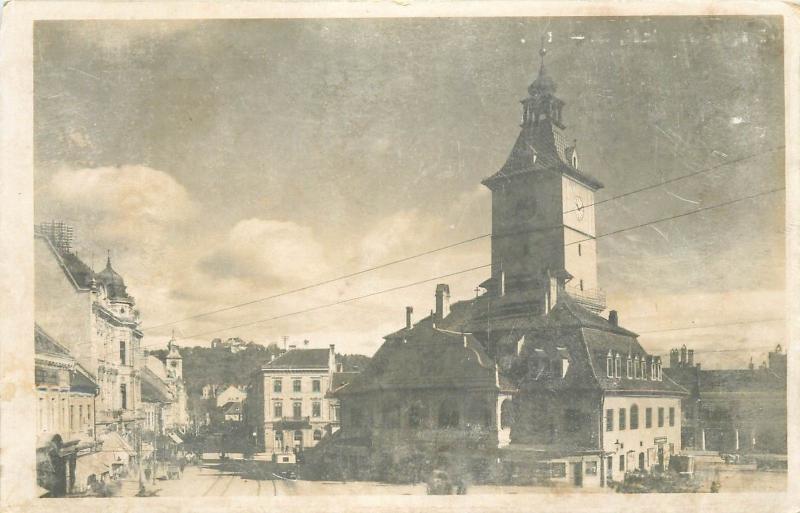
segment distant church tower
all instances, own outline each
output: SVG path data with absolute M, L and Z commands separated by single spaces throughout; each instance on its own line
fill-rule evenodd
M 183 378 L 182 375 L 182 358 L 175 343 L 174 334 L 168 343 L 168 352 L 166 359 L 167 374 L 169 378 L 175 382 L 182 383 Z
M 540 49 L 541 62 L 538 76 L 528 88 L 529 96 L 522 101 L 522 116 L 521 131 L 504 166 L 496 173 L 482 182 L 492 191 L 492 277 L 485 285 L 492 296 L 525 296 L 543 301 L 545 313 L 555 303 L 558 293 L 568 293 L 586 307 L 598 312 L 605 308 L 605 297 L 598 287 L 595 230 L 594 195 L 603 185 L 583 170 L 578 156 L 575 142 L 567 140 L 563 115 L 564 102 L 555 96 L 556 84 L 546 71 L 544 61 L 546 49 Z

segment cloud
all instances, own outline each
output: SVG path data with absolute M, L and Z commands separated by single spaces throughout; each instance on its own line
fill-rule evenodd
M 93 226 L 93 236 L 111 240 L 128 239 L 132 237 L 148 239 L 161 236 L 165 231 L 170 231 L 176 224 L 191 218 L 197 211 L 185 188 L 166 172 L 143 166 L 127 165 L 126 166 L 73 169 L 63 169 L 55 173 L 42 192 L 41 206 L 37 211 L 42 213 L 57 212 L 59 217 L 65 216 L 79 221 L 82 226 Z
M 267 220 L 256 218 L 239 221 L 230 231 L 224 243 L 201 261 L 200 266 L 203 271 L 213 278 L 220 279 L 232 278 L 245 281 L 252 280 L 262 285 L 273 286 L 285 286 L 291 284 L 304 284 L 328 272 L 329 268 L 323 246 L 315 237 L 311 229 L 289 221 Z

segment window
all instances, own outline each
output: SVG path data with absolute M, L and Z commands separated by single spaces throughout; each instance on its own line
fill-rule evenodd
M 583 416 L 580 410 L 573 409 L 566 409 L 564 418 L 566 430 L 569 432 L 576 432 L 580 430 L 581 425 L 583 422 Z
M 320 417 L 321 415 L 321 403 L 315 400 L 312 404 L 312 416 L 315 417 Z
M 550 473 L 551 477 L 556 478 L 562 478 L 566 477 L 566 463 L 560 462 L 554 462 L 550 464 Z
M 675 408 L 670 406 L 669 411 L 669 426 L 672 427 L 675 425 Z
M 314 442 L 315 441 L 317 441 L 321 440 L 322 436 L 322 431 L 320 430 L 314 430 L 313 435 Z
M 615 359 L 615 377 L 618 378 L 621 376 L 621 359 L 619 354 L 617 352 Z
M 127 364 L 126 355 L 126 345 L 125 341 L 121 340 L 119 343 L 119 356 L 120 362 L 123 366 Z
M 577 248 L 578 254 L 578 256 L 582 256 L 582 248 L 580 243 L 579 243 Z
M 652 408 L 648 407 L 645 412 L 645 427 L 647 428 L 651 428 L 652 426 Z
M 619 413 L 619 430 L 625 430 L 626 428 L 626 409 L 624 408 L 620 408 Z
M 316 379 L 312 381 L 312 391 L 315 392 L 320 392 L 321 390 L 321 381 L 318 379 Z
M 658 411 L 658 427 L 663 427 L 664 425 L 664 408 L 659 406 Z
M 606 412 L 606 431 L 613 431 L 613 424 L 614 424 L 613 420 L 614 410 L 612 409 L 607 409 Z
M 276 418 L 282 418 L 283 416 L 282 403 L 278 402 L 277 402 L 273 404 L 273 417 Z
M 297 379 L 293 380 L 293 392 L 301 392 L 301 381 L 300 379 Z
M 612 355 L 610 351 L 609 352 L 606 358 L 607 372 L 607 377 L 611 378 L 613 376 L 612 359 Z
M 620 455 L 619 458 L 619 471 L 625 471 L 625 455 Z
M 83 424 L 84 419 L 83 412 L 83 405 L 79 405 L 79 417 L 78 424 L 79 426 Z
M 459 414 L 456 406 L 448 401 L 444 401 L 440 404 L 438 423 L 441 428 L 459 427 Z
M 120 387 L 121 405 L 121 409 L 125 410 L 126 408 L 127 410 L 127 385 L 125 384 L 121 384 Z
M 293 405 L 293 418 L 298 419 L 302 417 L 302 403 L 300 402 L 294 402 Z
M 275 442 L 279 445 L 281 445 L 283 443 L 284 437 L 283 432 L 281 431 L 276 431 L 275 434 Z
M 630 409 L 630 429 L 635 430 L 633 429 L 638 429 L 639 419 L 639 410 L 638 405 L 633 404 Z
M 585 462 L 585 473 L 588 475 L 597 475 L 597 461 L 589 461 Z
M 333 415 L 333 419 L 334 421 L 338 421 L 340 418 L 340 407 L 337 405 L 333 407 L 333 412 L 332 410 Z
M 408 417 L 408 423 L 409 427 L 415 428 L 420 426 L 422 418 L 421 412 L 421 408 L 418 404 L 414 404 L 409 408 Z
M 633 360 L 634 378 L 634 379 L 638 379 L 639 377 L 639 359 L 637 355 Z
M 303 434 L 301 430 L 298 430 L 294 431 L 294 441 L 297 442 L 302 442 L 303 438 Z
M 632 361 L 630 353 L 627 357 L 626 366 L 626 376 L 629 380 L 633 377 L 632 368 Z
M 274 379 L 273 382 L 273 392 L 276 393 L 281 393 L 282 391 L 282 381 L 279 377 L 279 379 Z
M 70 405 L 69 424 L 69 426 L 70 430 L 74 430 L 76 426 L 75 415 L 75 410 L 74 405 Z

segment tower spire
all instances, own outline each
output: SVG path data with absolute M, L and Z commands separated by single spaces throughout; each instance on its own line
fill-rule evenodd
M 541 37 L 541 43 L 539 52 L 538 52 L 540 56 L 540 68 L 539 73 L 541 76 L 544 72 L 544 62 L 545 56 L 547 52 L 545 45 L 545 37 L 543 34 Z

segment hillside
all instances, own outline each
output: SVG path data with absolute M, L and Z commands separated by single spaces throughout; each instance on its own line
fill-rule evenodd
M 265 347 L 257 344 L 248 344 L 244 350 L 234 353 L 224 348 L 192 347 L 185 347 L 178 349 L 183 359 L 183 374 L 189 396 L 200 395 L 205 384 L 237 384 L 246 385 L 255 371 L 270 361 L 273 355 L 279 355 L 281 350 L 275 343 Z M 337 354 L 337 362 L 343 363 L 343 371 L 361 371 L 369 361 L 369 357 L 357 354 L 351 354 L 343 355 Z M 166 355 L 166 350 L 157 350 L 150 353 L 164 361 Z

